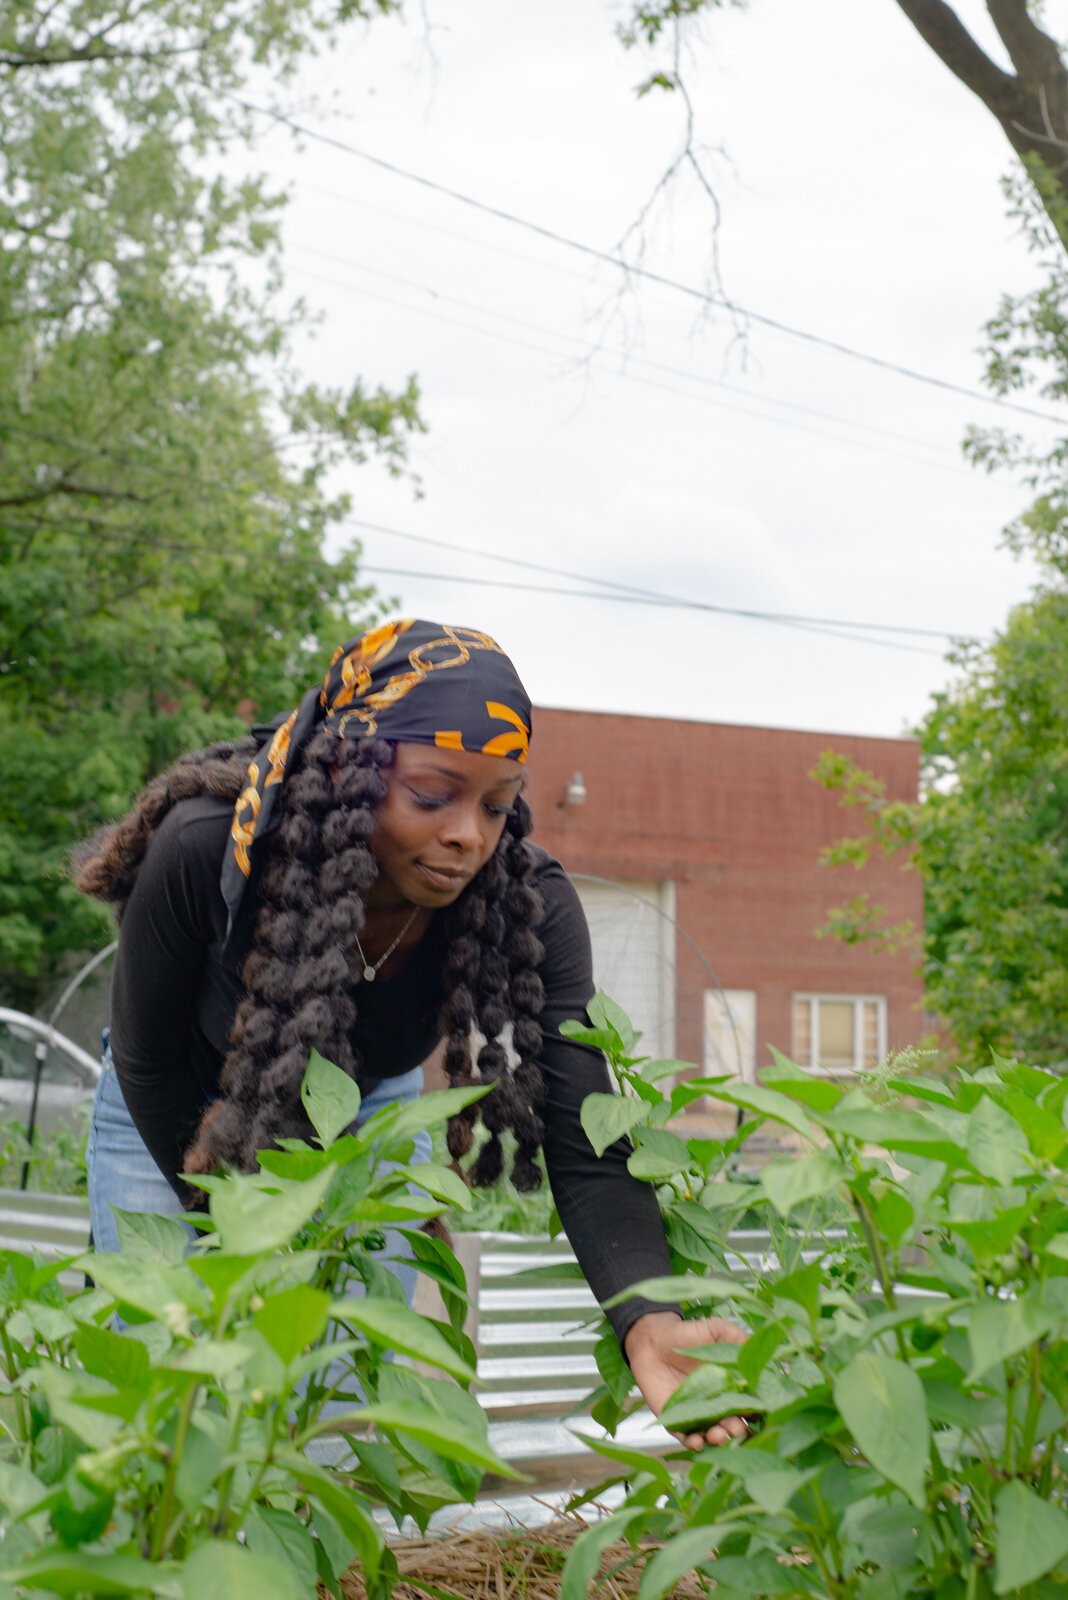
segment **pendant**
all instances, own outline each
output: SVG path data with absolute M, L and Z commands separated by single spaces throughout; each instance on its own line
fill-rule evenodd
M 376 976 L 376 968 L 370 965 L 365 965 L 363 969 L 363 977 L 366 982 L 373 982 Z

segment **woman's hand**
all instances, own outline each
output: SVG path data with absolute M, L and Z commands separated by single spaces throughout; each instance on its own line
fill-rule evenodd
M 744 1344 L 747 1334 L 730 1321 L 710 1317 L 687 1321 L 673 1311 L 647 1313 L 633 1324 L 624 1337 L 624 1350 L 637 1384 L 654 1415 L 659 1415 L 682 1380 L 701 1363 L 679 1352 L 681 1348 L 702 1346 L 712 1343 Z M 704 1433 L 696 1432 L 678 1435 L 689 1449 L 701 1449 L 705 1444 L 719 1445 L 748 1434 L 747 1424 L 740 1416 L 722 1418 Z

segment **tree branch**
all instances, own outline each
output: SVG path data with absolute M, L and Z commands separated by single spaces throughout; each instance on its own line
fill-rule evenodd
M 997 119 L 1014 151 L 1027 167 L 1038 197 L 1063 244 L 1068 248 L 1068 76 L 1057 45 L 1028 16 L 1026 0 L 987 0 L 988 10 L 1018 74 L 1006 73 L 983 51 L 946 0 L 896 0 L 899 7 L 934 53 L 982 102 Z M 1048 182 L 1040 174 L 1044 167 Z
M 111 61 L 127 59 L 149 61 L 162 60 L 184 55 L 202 53 L 206 42 L 201 41 L 187 46 L 127 48 L 107 46 L 100 48 L 91 43 L 82 47 L 73 47 L 60 51 L 39 50 L 18 53 L 0 52 L 0 66 L 15 70 L 23 68 L 40 68 L 98 61 Z
M 1025 112 L 1028 97 L 1019 79 L 1001 69 L 978 45 L 950 5 L 943 0 L 896 0 L 899 7 L 927 44 L 962 83 L 978 96 L 999 121 Z

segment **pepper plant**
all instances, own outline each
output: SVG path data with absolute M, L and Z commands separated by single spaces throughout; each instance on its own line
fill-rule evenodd
M 484 1089 L 445 1090 L 382 1110 L 355 1133 L 359 1089 L 341 1070 L 313 1055 L 302 1094 L 318 1143 L 290 1140 L 262 1155 L 259 1172 L 200 1178 L 210 1202 L 194 1243 L 181 1220 L 119 1212 L 122 1251 L 46 1263 L 6 1250 L 0 1260 L 0 1595 L 137 1595 L 199 1600 L 256 1593 L 257 1600 L 308 1600 L 321 1582 L 340 1600 L 340 1576 L 354 1561 L 375 1600 L 390 1594 L 397 1568 L 373 1509 L 376 1504 L 424 1529 L 433 1509 L 473 1499 L 485 1469 L 516 1476 L 489 1446 L 485 1415 L 469 1391 L 476 1357 L 462 1327 L 468 1302 L 464 1274 L 450 1248 L 420 1227 L 449 1206 L 466 1207 L 467 1191 L 454 1172 L 435 1164 L 411 1164 L 413 1136 L 478 1098 Z M 437 1322 L 409 1310 L 397 1277 L 382 1261 L 388 1230 L 407 1242 L 417 1268 L 440 1284 L 448 1320 Z M 91 1274 L 93 1287 L 69 1294 L 60 1279 L 73 1266 Z M 392 1361 L 392 1351 L 438 1370 L 440 1378 Z
M 589 1010 L 594 1026 L 565 1031 L 605 1051 L 623 1094 L 589 1096 L 582 1119 L 595 1150 L 628 1133 L 631 1172 L 656 1186 L 671 1248 L 672 1277 L 639 1284 L 631 1292 L 682 1305 L 683 1314 L 731 1316 L 750 1333 L 744 1345 L 708 1344 L 660 1418 L 667 1428 L 688 1431 L 740 1414 L 752 1428 L 746 1441 L 658 1459 L 610 1440 L 596 1444 L 628 1491 L 622 1506 L 578 1540 L 565 1573 L 561 1600 L 580 1600 L 607 1544 L 625 1535 L 636 1551 L 649 1539 L 662 1546 L 644 1565 L 639 1600 L 654 1600 L 691 1568 L 714 1579 L 716 1600 L 816 1596 L 839 1600 L 976 1600 L 1014 1594 L 1048 1600 L 1068 1593 L 1068 1078 L 1000 1057 L 985 1069 L 937 1078 L 902 1060 L 849 1082 L 816 1076 L 777 1054 L 753 1085 L 731 1078 L 692 1078 L 664 1088 L 684 1064 L 641 1058 L 631 1024 L 618 1006 L 600 994 Z M 678 1114 L 699 1094 L 738 1110 L 748 1119 L 731 1140 L 687 1138 Z M 595 1414 L 612 1428 L 626 1406 L 631 1377 L 606 1337 L 597 1348 L 603 1386 L 594 1398 Z M 748 1132 L 770 1122 L 799 1146 L 741 1182 L 736 1171 Z M 740 1215 L 756 1211 L 772 1237 L 773 1251 L 748 1255 L 730 1239 Z

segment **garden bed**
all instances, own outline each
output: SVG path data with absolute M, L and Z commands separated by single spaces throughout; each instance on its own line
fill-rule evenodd
M 390 1541 L 401 1575 L 392 1600 L 558 1600 L 563 1565 L 574 1543 L 588 1525 L 580 1516 L 562 1517 L 535 1529 L 478 1528 Z M 601 1559 L 598 1582 L 589 1592 L 598 1600 L 628 1600 L 637 1594 L 643 1564 L 623 1539 L 609 1547 Z M 703 1600 L 710 1592 L 709 1585 L 691 1572 L 669 1594 L 676 1600 Z M 355 1569 L 341 1580 L 347 1600 L 366 1600 L 366 1591 Z

